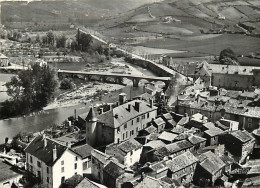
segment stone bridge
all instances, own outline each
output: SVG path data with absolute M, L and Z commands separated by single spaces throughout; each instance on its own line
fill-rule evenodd
M 108 73 L 90 72 L 76 71 L 62 70 L 58 70 L 58 77 L 61 78 L 65 78 L 72 77 L 81 78 L 89 81 L 92 80 L 97 80 L 101 82 L 112 82 L 107 79 L 109 78 L 114 80 L 114 83 L 121 84 L 123 84 L 123 78 L 128 78 L 126 79 L 132 80 L 133 84 L 134 87 L 138 87 L 139 81 L 143 79 L 148 81 L 149 82 L 155 81 L 160 81 L 164 82 L 167 87 L 170 83 L 171 77 L 159 77 L 141 76 L 137 75 L 121 74 Z

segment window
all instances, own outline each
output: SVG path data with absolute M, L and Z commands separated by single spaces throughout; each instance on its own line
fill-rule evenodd
M 47 174 L 49 174 L 49 168 L 47 166 Z
M 127 124 L 124 124 L 124 129 L 128 128 L 127 127 Z
M 30 165 L 30 171 L 33 172 L 33 167 L 34 166 Z
M 252 127 L 252 123 L 248 123 L 248 128 L 251 128 Z
M 134 121 L 132 119 L 131 124 L 132 126 Z
M 78 161 L 78 157 L 76 155 L 75 160 L 76 161 Z
M 130 154 L 131 156 L 133 153 L 133 151 L 131 151 Z
M 134 130 L 132 130 L 132 135 L 134 135 Z
M 248 122 L 252 122 L 252 118 L 248 118 Z
M 128 136 L 128 132 L 126 130 L 126 139 Z
M 138 132 L 138 126 L 136 129 L 136 132 Z
M 37 166 L 41 168 L 41 162 L 39 161 L 37 161 Z
M 123 139 L 124 141 L 125 134 L 124 132 L 123 135 Z
M 140 120 L 138 116 L 137 118 L 137 122 L 141 121 Z
M 61 165 L 64 165 L 64 161 L 61 161 Z
M 39 170 L 37 173 L 37 177 L 40 178 L 41 178 L 41 172 Z
M 34 162 L 32 160 L 32 156 L 30 156 L 30 163 Z
M 117 133 L 121 132 L 120 131 L 120 127 L 117 128 Z
M 62 167 L 61 170 L 62 174 L 64 171 L 64 167 Z
M 65 179 L 65 177 L 64 175 L 61 179 L 61 183 L 64 183 Z
M 77 169 L 77 163 L 74 164 L 74 169 Z
M 47 183 L 49 183 L 49 177 L 47 177 Z
M 149 118 L 149 111 L 147 114 L 147 118 Z
M 142 119 L 145 119 L 145 115 L 142 115 Z

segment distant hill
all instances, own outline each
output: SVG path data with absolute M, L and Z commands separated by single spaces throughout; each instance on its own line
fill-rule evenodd
M 16 27 L 24 27 L 41 25 L 45 24 L 45 26 L 59 24 L 77 23 L 86 24 L 90 24 L 98 20 L 116 15 L 136 8 L 142 5 L 152 3 L 158 1 L 158 0 L 95 0 L 76 0 L 72 1 L 68 0 L 46 0 L 41 1 L 29 1 L 29 3 L 26 1 L 1 1 L 2 9 L 2 14 L 1 16 L 2 20 L 2 24 L 15 28 Z

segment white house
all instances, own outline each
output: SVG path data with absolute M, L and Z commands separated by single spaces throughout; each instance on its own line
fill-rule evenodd
M 142 151 L 142 145 L 134 139 L 130 139 L 128 140 L 123 142 L 119 144 L 114 144 L 114 143 L 107 146 L 105 152 L 107 154 L 113 156 L 122 164 L 127 167 L 129 167 L 136 163 L 137 162 L 139 162 Z
M 40 179 L 43 185 L 47 188 L 58 188 L 63 181 L 71 177 L 76 174 L 83 175 L 83 164 L 81 156 L 72 150 L 72 149 L 60 144 L 54 140 L 47 138 L 44 136 L 38 136 L 25 148 L 26 158 L 26 169 L 31 173 Z

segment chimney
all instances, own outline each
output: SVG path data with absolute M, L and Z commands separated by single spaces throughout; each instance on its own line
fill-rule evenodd
M 130 112 L 131 110 L 131 104 L 128 104 L 127 110 Z
M 119 102 L 117 100 L 116 105 L 117 106 L 119 106 Z
M 140 112 L 140 104 L 141 102 L 140 101 L 136 101 L 135 103 L 135 107 L 136 111 Z
M 119 93 L 119 104 L 121 105 L 125 103 L 126 101 L 126 94 L 125 93 L 121 93 L 120 95 Z
M 154 102 L 152 98 L 151 97 L 149 101 L 150 103 L 150 108 L 152 108 L 154 104 Z
M 42 135 L 43 143 L 43 147 L 44 149 L 47 145 L 47 142 L 46 135 L 44 134 Z
M 56 144 L 55 147 L 53 150 L 53 160 L 54 162 L 57 158 L 57 153 Z
M 103 114 L 104 110 L 103 108 L 98 109 L 100 110 L 100 114 Z
M 66 147 L 71 148 L 71 143 L 67 142 L 66 143 Z
M 115 114 L 114 118 L 115 116 L 116 120 L 118 118 L 118 114 Z

